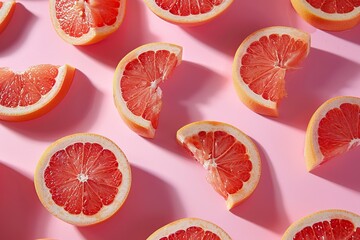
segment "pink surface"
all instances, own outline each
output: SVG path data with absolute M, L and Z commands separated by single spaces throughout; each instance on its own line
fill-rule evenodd
M 13 18 L 5 31 L 0 34 L 0 66 L 7 66 L 16 70 L 23 70 L 32 65 L 48 63 L 61 65 L 67 63 L 77 68 L 73 85 L 65 99 L 53 111 L 38 119 L 21 123 L 0 122 L 0 239 L 12 239 L 23 240 L 44 237 L 66 240 L 105 240 L 121 239 L 138 240 L 144 239 L 158 228 L 174 220 L 185 217 L 197 217 L 216 223 L 231 235 L 233 239 L 261 240 L 280 239 L 283 233 L 292 222 L 315 211 L 331 208 L 338 208 L 352 211 L 360 214 L 359 149 L 330 162 L 312 173 L 306 173 L 303 154 L 305 130 L 310 117 L 319 105 L 329 98 L 340 95 L 360 96 L 360 26 L 346 32 L 334 33 L 317 30 L 306 23 L 295 13 L 288 0 L 235 1 L 226 13 L 214 21 L 202 26 L 191 28 L 180 27 L 163 21 L 150 12 L 141 0 L 128 0 L 126 17 L 120 29 L 107 39 L 95 45 L 83 47 L 75 47 L 62 41 L 53 30 L 48 13 L 48 1 L 43 0 L 19 1 Z M 104 135 L 117 143 L 123 150 L 132 166 L 133 182 L 130 194 L 125 204 L 115 217 L 104 223 L 89 227 L 75 227 L 55 218 L 44 209 L 37 197 L 33 185 L 33 173 L 39 157 L 49 144 L 59 138 L 77 132 L 92 132 Z M 311 52 L 301 68 L 287 75 L 288 97 L 280 104 L 280 118 L 270 118 L 255 114 L 245 107 L 238 98 L 232 85 L 231 68 L 233 57 L 238 46 L 247 35 L 260 28 L 274 25 L 282 25 L 298 27 L 311 33 L 312 43 Z M 190 122 L 204 119 L 223 121 L 238 127 L 255 141 L 260 149 L 263 167 L 260 183 L 252 196 L 230 212 L 226 210 L 224 201 L 205 180 L 205 170 L 187 155 L 176 143 L 175 134 L 178 128 Z M 120 118 L 112 100 L 112 79 L 117 62 L 131 50 L 143 44 L 154 41 L 163 41 L 175 43 L 184 47 L 183 63 L 177 68 L 172 78 L 163 84 L 164 103 L 155 140 L 149 140 L 139 137 L 128 128 Z

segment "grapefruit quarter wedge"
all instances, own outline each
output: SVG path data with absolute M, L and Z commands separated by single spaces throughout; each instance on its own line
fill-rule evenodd
M 238 129 L 233 126 L 226 123 L 211 121 L 200 121 L 188 124 L 178 130 L 176 136 L 178 143 L 192 155 L 207 171 L 207 180 L 213 187 L 226 201 L 226 206 L 228 210 L 233 208 L 251 195 L 257 186 L 261 175 L 261 159 L 257 148 L 255 144 L 248 136 Z
M 278 116 L 278 105 L 287 94 L 285 87 L 285 74 L 287 70 L 297 69 L 302 61 L 308 54 L 310 50 L 310 34 L 297 29 L 283 26 L 274 26 L 259 30 L 249 35 L 240 45 L 234 57 L 233 68 L 233 80 L 236 92 L 241 100 L 248 108 L 257 113 L 270 116 Z
M 182 62 L 182 47 L 169 43 L 157 42 L 143 45 L 130 52 L 120 61 L 115 71 L 113 83 L 113 93 L 115 105 L 119 111 L 120 115 L 127 125 L 135 132 L 141 136 L 152 139 L 155 135 L 155 131 L 158 127 L 159 117 L 162 105 L 162 91 L 160 88 L 161 83 L 170 77 L 175 68 Z

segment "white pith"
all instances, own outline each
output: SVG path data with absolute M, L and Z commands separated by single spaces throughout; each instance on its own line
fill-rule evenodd
M 1 8 L 0 9 L 0 25 L 3 22 L 9 13 L 11 8 L 14 3 L 15 5 L 15 1 L 14 0 L 10 0 L 10 1 L 3 2 L 3 4 Z

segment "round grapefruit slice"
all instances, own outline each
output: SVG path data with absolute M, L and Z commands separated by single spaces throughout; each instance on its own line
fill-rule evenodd
M 282 240 L 301 240 L 305 239 L 309 240 L 328 239 L 340 240 L 351 239 L 355 240 L 360 238 L 360 216 L 351 212 L 335 209 L 330 209 L 317 212 L 309 215 L 295 222 L 287 229 L 282 238 Z
M 244 104 L 256 113 L 272 116 L 278 116 L 278 105 L 282 99 L 286 96 L 285 81 L 285 74 L 288 69 L 296 69 L 302 60 L 308 55 L 310 47 L 310 35 L 304 32 L 294 28 L 281 26 L 275 26 L 258 30 L 247 37 L 240 45 L 235 55 L 233 65 L 233 80 L 235 88 L 240 98 Z
M 183 239 L 191 239 L 198 240 L 196 239 L 221 240 L 231 240 L 230 236 L 221 228 L 215 224 L 208 221 L 196 218 L 183 218 L 170 223 L 162 227 L 156 231 L 150 236 L 146 240 L 160 240 Z
M 318 108 L 310 119 L 306 132 L 305 145 L 305 157 L 307 170 L 310 171 L 321 164 L 360 145 L 360 98 L 349 96 L 340 96 L 329 99 Z
M 14 0 L 11 0 L 6 2 L 0 1 L 0 33 L 3 31 L 8 24 L 12 16 L 15 9 L 16 3 Z
M 25 72 L 15 72 L 8 68 L 0 68 L 0 119 L 10 121 L 22 121 L 36 118 L 48 112 L 56 106 L 66 95 L 72 83 L 75 70 L 74 68 L 68 65 L 58 66 L 46 64 L 29 67 Z
M 228 7 L 232 4 L 233 0 L 144 0 L 149 9 L 159 17 L 169 22 L 182 25 L 198 25 L 212 20 L 223 13 Z
M 323 30 L 336 31 L 340 31 L 350 29 L 357 25 L 360 21 L 360 1 L 356 0 L 321 0 L 291 0 L 292 5 L 296 11 L 302 18 L 315 27 Z
M 107 37 L 118 29 L 124 19 L 126 7 L 126 0 L 50 0 L 50 14 L 53 25 L 58 35 L 67 42 L 74 45 L 86 45 L 95 43 Z
M 60 219 L 73 225 L 82 226 L 95 224 L 103 221 L 114 215 L 120 208 L 126 199 L 130 189 L 131 181 L 131 173 L 130 166 L 124 154 L 118 146 L 110 140 L 100 135 L 85 133 L 80 133 L 61 138 L 50 145 L 42 155 L 37 165 L 34 177 L 36 191 L 40 200 L 46 209 L 52 214 Z
M 225 123 L 210 121 L 199 121 L 187 125 L 179 129 L 176 135 L 178 143 L 186 149 L 207 171 L 207 180 L 219 194 L 226 199 L 226 205 L 229 210 L 250 196 L 255 189 L 259 181 L 261 173 L 261 159 L 257 148 L 253 141 L 245 134 L 235 127 Z
M 182 59 L 182 47 L 173 44 L 156 42 L 158 43 L 150 43 L 139 47 L 129 53 L 119 62 L 114 75 L 113 88 L 114 102 L 122 118 L 129 127 L 138 134 L 144 137 L 153 138 L 155 134 L 155 130 L 158 126 L 159 115 L 162 104 L 162 92 L 159 85 L 171 75 L 176 66 L 180 64 Z

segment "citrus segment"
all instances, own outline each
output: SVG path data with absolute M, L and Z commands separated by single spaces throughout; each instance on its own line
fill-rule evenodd
M 127 197 L 131 183 L 131 173 L 129 164 L 125 156 L 119 147 L 107 138 L 94 134 L 75 134 L 60 139 L 49 146 L 40 159 L 36 169 L 34 181 L 37 193 L 42 203 L 47 209 L 51 213 L 62 220 L 75 225 L 91 225 L 102 221 L 110 217 L 118 211 Z
M 226 199 L 226 205 L 229 210 L 251 195 L 255 189 L 259 181 L 261 172 L 261 160 L 256 146 L 250 138 L 238 129 L 228 124 L 210 121 L 202 121 L 189 124 L 178 130 L 177 139 L 180 145 L 184 147 L 207 171 L 207 179 L 217 192 Z
M 8 24 L 13 14 L 15 9 L 16 3 L 14 0 L 9 0 L 11 1 L 5 1 L 7 2 L 0 1 L 0 33 L 3 31 Z
M 50 13 L 53 25 L 58 35 L 68 43 L 76 45 L 85 45 L 95 43 L 105 38 L 118 29 L 124 19 L 126 6 L 126 0 L 67 0 L 50 0 Z
M 285 76 L 286 70 L 297 68 L 301 61 L 308 55 L 310 47 L 310 36 L 306 33 L 294 28 L 279 26 L 261 29 L 248 36 L 240 45 L 235 55 L 233 65 L 233 79 L 236 91 L 245 105 L 255 112 L 266 115 L 274 116 L 278 116 L 278 105 L 282 99 L 286 96 L 285 81 Z
M 20 121 L 32 119 L 40 116 L 46 113 L 55 107 L 66 95 L 71 85 L 74 75 L 75 69 L 69 65 L 57 66 L 49 64 L 44 64 L 30 67 L 25 71 L 21 73 L 15 72 L 8 68 L 0 68 L 0 119 L 10 121 Z
M 204 23 L 212 20 L 221 14 L 232 4 L 233 0 L 144 0 L 146 4 L 150 9 L 154 13 L 159 17 L 169 22 L 177 24 L 186 25 L 196 25 Z
M 360 2 L 357 0 L 297 0 L 291 0 L 292 5 L 296 11 L 302 18 L 315 27 L 320 29 L 332 31 L 340 31 L 352 28 L 357 25 L 360 21 Z
M 218 226 L 211 222 L 196 218 L 183 218 L 170 223 L 162 227 L 156 231 L 150 236 L 146 240 L 162 240 L 185 239 L 189 239 L 224 240 L 231 240 L 230 236 L 222 229 Z
M 306 166 L 309 171 L 321 164 L 332 158 L 342 154 L 360 145 L 360 98 L 349 96 L 340 96 L 328 100 L 317 109 L 311 118 L 307 127 L 305 143 L 305 150 Z
M 287 229 L 282 238 L 282 240 L 301 240 L 306 239 L 310 240 L 325 239 L 333 239 L 337 240 L 344 239 L 351 239 L 356 240 L 360 239 L 360 217 L 356 214 L 347 211 L 335 209 L 331 209 L 317 212 L 309 215 L 295 222 Z
M 138 134 L 145 137 L 153 138 L 155 134 L 155 130 L 158 126 L 159 116 L 162 104 L 162 92 L 159 85 L 170 76 L 176 67 L 181 63 L 182 53 L 182 47 L 167 43 L 151 43 L 139 47 L 128 54 L 120 61 L 116 69 L 114 78 L 113 91 L 115 104 L 120 114 L 129 127 Z

